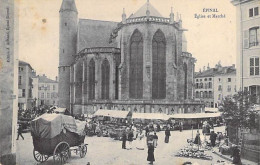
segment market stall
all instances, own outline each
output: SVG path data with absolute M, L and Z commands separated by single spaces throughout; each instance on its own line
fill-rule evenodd
M 132 120 L 138 128 L 144 129 L 144 126 L 149 125 L 147 124 L 153 125 L 157 128 L 156 131 L 160 131 L 166 129 L 167 121 L 169 120 L 169 116 L 163 113 L 133 113 L 132 118 Z
M 132 112 L 128 111 L 113 110 L 109 110 L 99 109 L 93 115 L 93 120 L 98 123 L 97 128 L 97 135 L 99 136 L 103 136 L 108 137 L 108 136 L 117 140 L 121 139 L 122 132 L 124 131 L 126 127 L 130 125 L 131 118 L 132 116 Z
M 176 128 L 180 127 L 180 124 L 178 123 L 182 123 L 183 129 L 190 129 L 191 127 L 196 128 L 201 128 L 202 126 L 202 122 L 207 120 L 211 123 L 213 128 L 213 124 L 214 120 L 213 119 L 219 118 L 221 115 L 220 111 L 219 113 L 190 113 L 178 114 L 168 115 L 170 119 L 170 120 L 174 120 L 176 125 Z

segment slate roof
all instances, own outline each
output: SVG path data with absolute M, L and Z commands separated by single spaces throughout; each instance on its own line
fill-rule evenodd
M 146 12 L 148 8 L 150 12 L 150 16 L 161 17 L 163 16 L 156 10 L 158 9 L 156 9 L 152 6 L 150 2 L 146 2 L 141 8 L 137 10 L 134 14 L 130 15 L 129 19 L 130 18 L 134 18 L 139 17 L 146 16 Z
M 63 0 L 62 3 L 60 10 L 60 12 L 67 10 L 69 11 L 73 11 L 77 12 L 77 10 L 76 5 L 74 0 Z
M 106 21 L 95 20 L 87 19 L 79 19 L 78 30 L 78 52 L 84 49 L 84 48 L 101 47 L 116 47 L 116 44 L 114 43 L 109 44 L 109 39 L 112 32 L 117 26 L 118 22 Z
M 226 67 L 215 68 L 211 68 L 204 71 L 200 73 L 198 72 L 195 76 L 196 78 L 203 77 L 213 77 L 219 75 L 225 75 L 232 74 L 236 74 L 236 69 L 232 66 L 224 66 Z
M 50 79 L 45 76 L 38 76 L 39 78 L 39 83 L 59 83 L 57 81 Z
M 24 61 L 19 60 L 19 66 L 22 65 L 27 65 L 32 69 L 30 70 L 34 70 L 29 63 L 28 63 Z

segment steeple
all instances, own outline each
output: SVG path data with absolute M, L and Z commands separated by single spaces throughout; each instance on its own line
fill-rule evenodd
M 171 7 L 170 19 L 170 23 L 173 24 L 174 22 L 174 16 L 173 11 L 173 7 Z
M 126 23 L 126 19 L 125 8 L 123 8 L 122 21 L 123 24 Z
M 150 7 L 149 0 L 147 0 L 147 4 L 146 15 L 148 18 L 150 15 L 150 8 L 149 10 Z
M 78 13 L 75 2 L 74 0 L 63 0 L 62 3 L 61 7 L 59 12 L 68 11 L 73 11 L 77 13 Z

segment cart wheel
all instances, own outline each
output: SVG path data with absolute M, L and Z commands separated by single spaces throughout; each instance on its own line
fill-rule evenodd
M 35 160 L 39 162 L 43 162 L 47 160 L 49 157 L 50 156 L 46 155 L 40 153 L 34 149 L 33 150 L 33 155 Z
M 87 145 L 85 144 L 83 145 L 81 145 L 80 148 L 80 156 L 81 158 L 85 157 L 85 156 L 87 152 Z
M 54 163 L 57 163 L 62 164 L 66 162 L 70 156 L 70 151 L 69 147 L 70 148 L 68 143 L 66 142 L 61 142 L 55 147 L 54 151 L 53 156 Z

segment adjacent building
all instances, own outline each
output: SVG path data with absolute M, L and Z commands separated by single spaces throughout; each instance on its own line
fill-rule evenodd
M 33 88 L 33 84 L 34 70 L 29 63 L 23 61 L 19 61 L 18 74 L 18 88 L 19 92 L 18 97 L 18 105 L 19 109 L 23 109 L 23 110 L 27 109 L 31 109 L 34 105 L 34 101 L 32 93 Z
M 212 68 L 206 67 L 208 68 L 200 72 L 195 75 L 195 96 L 196 100 L 200 100 L 204 102 L 206 107 L 217 108 L 222 102 L 224 98 L 230 96 L 234 95 L 237 91 L 236 86 L 236 72 L 235 65 L 222 67 L 219 63 L 214 67 L 216 68 Z
M 68 108 L 74 113 L 91 113 L 100 108 L 124 110 L 130 110 L 134 112 L 153 113 L 164 113 L 168 114 L 177 113 L 194 113 L 203 111 L 203 105 L 193 100 L 193 94 L 194 68 L 196 60 L 191 53 L 187 52 L 187 42 L 184 35 L 185 30 L 182 26 L 182 20 L 171 11 L 169 18 L 163 17 L 148 0 L 139 10 L 127 17 L 123 9 L 122 22 L 117 22 L 87 19 L 78 19 L 78 12 L 74 0 L 63 0 L 59 13 L 60 13 L 59 70 L 59 106 Z
M 237 29 L 237 60 L 237 83 L 238 89 L 242 90 L 246 90 L 256 97 L 254 97 L 254 101 L 256 104 L 260 104 L 260 64 L 259 66 L 260 60 L 260 12 L 259 14 L 260 6 L 260 0 L 231 0 L 232 4 L 236 7 Z
M 49 105 L 56 106 L 58 105 L 58 85 L 57 76 L 55 80 L 53 80 L 49 78 L 44 74 L 41 76 L 37 76 L 38 78 L 38 99 L 37 104 L 38 106 L 42 105 L 46 105 L 51 106 Z

